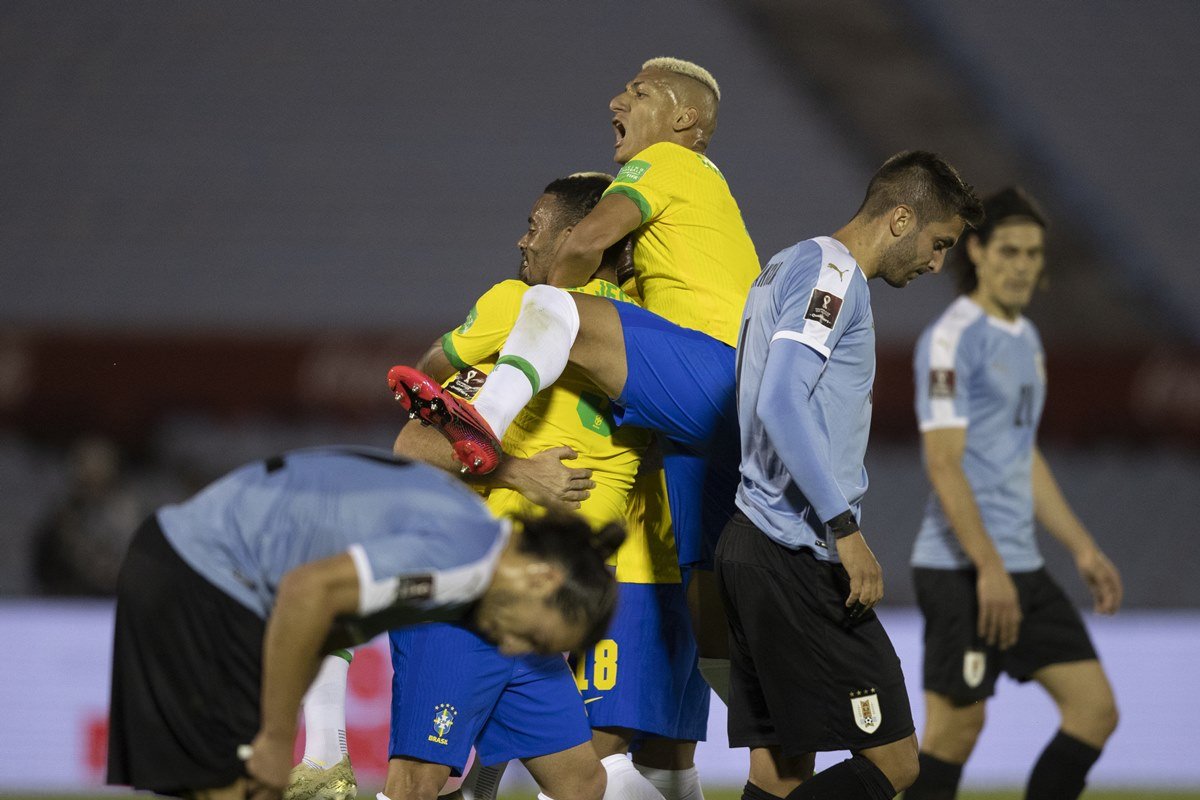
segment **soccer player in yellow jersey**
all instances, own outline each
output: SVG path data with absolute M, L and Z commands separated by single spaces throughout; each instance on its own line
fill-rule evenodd
M 617 612 L 604 637 L 593 649 L 574 659 L 576 681 L 588 710 L 595 749 L 612 780 L 625 782 L 634 769 L 642 775 L 668 800 L 702 800 L 703 796 L 694 761 L 696 742 L 706 736 L 710 691 L 699 671 L 697 643 L 692 628 L 669 515 L 659 449 L 651 445 L 645 455 L 629 500 L 626 516 L 627 540 L 615 555 L 618 592 Z M 624 754 L 633 749 L 632 766 Z
M 692 759 L 695 741 L 705 736 L 709 694 L 697 668 L 697 655 L 662 485 L 661 458 L 639 472 L 638 464 L 650 434 L 641 428 L 612 428 L 608 402 L 580 369 L 569 365 L 551 390 L 539 393 L 511 424 L 503 440 L 506 470 L 515 458 L 527 458 L 558 445 L 568 445 L 577 456 L 573 465 L 590 469 L 593 487 L 579 511 L 595 525 L 626 519 L 630 535 L 612 561 L 620 585 L 620 615 L 601 644 L 578 660 L 576 680 L 588 704 L 595 749 L 609 777 L 606 797 L 657 800 L 656 786 L 674 798 L 699 796 L 700 789 Z M 519 313 L 524 293 L 544 282 L 558 247 L 582 213 L 566 188 L 600 181 L 592 203 L 608 185 L 609 177 L 576 176 L 551 183 L 531 211 L 529 230 L 518 243 L 522 251 L 521 280 L 502 281 L 479 298 L 461 326 L 442 337 L 421 360 L 421 367 L 444 384 L 451 394 L 469 401 L 483 385 Z M 632 300 L 616 286 L 615 264 L 620 247 L 612 247 L 591 280 L 575 291 L 626 303 Z M 419 452 L 449 467 L 450 448 L 434 433 L 431 441 L 422 428 L 409 427 L 398 440 L 399 449 L 413 455 L 414 436 L 426 439 Z M 488 491 L 488 506 L 497 514 L 531 513 L 534 503 L 517 490 L 493 488 Z M 625 754 L 636 740 L 641 747 L 632 764 Z
M 742 306 L 759 268 L 757 255 L 723 175 L 704 153 L 716 126 L 720 89 L 710 73 L 695 64 L 671 58 L 651 59 L 610 103 L 616 135 L 616 161 L 624 166 L 595 209 L 576 225 L 557 252 L 546 286 L 533 287 L 523 296 L 522 309 L 487 384 L 471 406 L 457 401 L 418 371 L 403 369 L 392 376 L 398 401 L 442 430 L 469 471 L 486 473 L 500 464 L 500 441 L 522 408 L 541 390 L 558 379 L 568 361 L 584 370 L 613 403 L 614 423 L 652 429 L 663 435 L 669 500 L 681 566 L 709 566 L 716 537 L 731 512 L 738 460 L 734 387 L 734 354 Z M 585 283 L 606 249 L 633 234 L 635 280 L 645 308 L 560 290 Z
M 651 782 L 633 767 L 624 755 L 600 763 L 582 701 L 564 661 L 506 657 L 459 625 L 433 625 L 391 636 L 395 676 L 386 796 L 394 800 L 431 800 L 452 771 L 462 771 L 473 744 L 483 767 L 521 758 L 550 798 L 594 798 L 597 787 L 608 800 L 662 800 Z M 545 279 L 554 254 L 573 226 L 593 207 L 612 178 L 592 173 L 552 181 L 532 208 L 529 230 L 518 243 L 522 253 L 521 280 L 502 281 L 478 299 L 463 324 L 440 339 L 421 360 L 421 366 L 446 384 L 448 393 L 467 401 L 478 391 L 521 308 L 523 295 Z M 566 444 L 576 454 L 575 465 L 588 468 L 594 485 L 587 497 L 569 494 L 580 501 L 580 512 L 598 528 L 625 517 L 626 501 L 650 433 L 638 428 L 612 429 L 609 402 L 579 369 L 569 367 L 552 389 L 539 395 L 508 427 L 503 443 L 507 465 Z M 449 449 L 437 434 L 409 425 L 397 439 L 396 451 L 448 466 Z M 626 303 L 629 299 L 616 285 L 613 264 L 623 247 L 612 247 L 593 278 L 575 291 Z M 531 500 L 503 485 L 486 487 L 488 506 L 499 515 L 529 514 L 537 509 Z M 615 556 L 616 568 L 638 576 L 645 574 L 649 556 L 629 551 Z M 683 696 L 678 690 L 663 731 L 672 734 Z M 682 590 L 676 585 L 675 620 L 687 625 Z M 668 569 L 676 569 L 672 553 L 658 559 Z M 632 688 L 644 685 L 636 673 L 629 678 Z M 693 658 L 676 671 L 695 670 Z M 615 681 L 615 670 L 605 665 L 606 677 Z M 671 692 L 669 675 L 658 681 Z

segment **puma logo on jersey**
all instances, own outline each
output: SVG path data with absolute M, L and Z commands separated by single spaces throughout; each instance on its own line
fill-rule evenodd
M 826 267 L 835 271 L 839 275 L 839 279 L 844 280 L 845 275 L 849 270 L 848 268 L 844 270 L 840 269 L 831 262 L 825 265 Z

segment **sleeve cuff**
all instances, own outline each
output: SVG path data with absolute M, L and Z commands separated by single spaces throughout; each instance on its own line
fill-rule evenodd
M 368 558 L 361 544 L 352 544 L 347 551 L 354 563 L 359 582 L 359 614 L 364 616 L 380 610 L 392 604 L 396 596 L 399 581 L 395 577 L 381 581 L 376 581 Z
M 828 360 L 831 354 L 831 350 L 822 343 L 817 341 L 815 338 L 804 333 L 787 330 L 782 330 L 776 332 L 771 339 L 772 342 L 779 339 L 785 339 L 795 341 L 804 344 L 819 354 L 823 359 Z
M 619 194 L 625 196 L 637 205 L 641 214 L 641 224 L 645 224 L 651 215 L 651 209 L 650 205 L 640 192 L 629 186 L 621 184 L 613 184 L 604 194 L 604 196 L 615 194 Z
M 968 427 L 968 419 L 963 417 L 951 417 L 951 418 L 923 421 L 919 421 L 919 429 L 922 433 L 934 430 L 958 428 L 964 429 Z
M 469 369 L 472 365 L 466 363 L 462 360 L 454 346 L 453 341 L 453 331 L 444 335 L 441 340 L 441 346 L 444 354 L 449 362 L 458 370 Z

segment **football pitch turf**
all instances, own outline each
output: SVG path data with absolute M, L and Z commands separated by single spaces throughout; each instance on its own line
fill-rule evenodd
M 1169 791 L 1135 789 L 1117 790 L 1098 789 L 1083 792 L 1082 800 L 1200 800 L 1200 789 Z M 144 800 L 155 796 L 147 794 L 118 794 L 106 793 L 65 795 L 0 793 L 0 800 Z M 959 800 L 1021 800 L 1023 792 L 1020 788 L 1001 791 L 965 791 L 959 794 Z M 738 800 L 741 791 L 730 789 L 705 789 L 705 800 Z M 534 791 L 503 794 L 499 800 L 529 800 L 535 796 Z M 373 800 L 376 789 L 364 786 L 358 794 L 359 800 Z

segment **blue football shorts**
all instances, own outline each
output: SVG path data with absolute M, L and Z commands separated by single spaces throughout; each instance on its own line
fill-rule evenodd
M 614 727 L 632 729 L 644 736 L 696 741 L 705 740 L 710 696 L 709 687 L 699 672 L 697 646 L 692 630 L 683 584 L 620 584 L 616 614 L 606 637 L 575 666 L 577 680 L 592 728 Z
M 389 757 L 404 756 L 449 766 L 454 776 L 460 775 L 474 745 L 479 762 L 485 766 L 555 753 L 591 740 L 591 732 L 581 699 L 566 661 L 560 655 L 507 657 L 475 633 L 459 625 L 432 623 L 389 632 L 393 672 Z
M 614 302 L 623 329 L 628 375 L 621 397 L 614 401 L 613 414 L 616 425 L 630 425 L 657 431 L 664 439 L 664 470 L 680 566 L 711 569 L 717 538 L 735 511 L 733 501 L 739 478 L 740 447 L 737 420 L 734 348 L 700 331 L 684 328 L 631 303 Z

